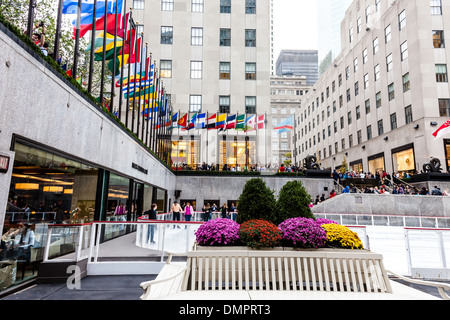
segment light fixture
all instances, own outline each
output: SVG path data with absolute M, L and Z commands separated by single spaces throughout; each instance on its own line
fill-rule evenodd
M 73 189 L 64 189 L 64 194 L 73 194 Z
M 436 122 L 431 122 L 430 125 L 432 126 L 436 126 L 439 124 Z
M 43 188 L 43 192 L 47 192 L 58 193 L 63 192 L 63 187 L 61 186 L 44 186 Z
M 15 185 L 15 189 L 18 190 L 38 190 L 39 188 L 39 184 L 31 183 L 16 183 Z
M 387 141 L 389 141 L 387 140 L 389 139 L 387 135 L 385 138 L 384 136 L 384 140 Z

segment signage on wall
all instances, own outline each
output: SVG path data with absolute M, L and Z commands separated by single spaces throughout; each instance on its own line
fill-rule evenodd
M 6 173 L 8 171 L 9 167 L 10 157 L 6 156 L 4 156 L 0 155 L 0 173 Z
M 143 168 L 140 166 L 134 163 L 132 163 L 132 167 L 137 170 L 147 175 L 148 174 L 148 170 Z

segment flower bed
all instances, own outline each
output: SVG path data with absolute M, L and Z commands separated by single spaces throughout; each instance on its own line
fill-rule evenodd
M 227 218 L 222 218 L 211 220 L 205 223 L 199 228 L 195 234 L 198 245 L 203 246 L 246 246 L 253 249 L 270 248 L 281 246 L 285 248 L 302 249 L 336 248 L 347 249 L 363 249 L 363 245 L 357 234 L 348 228 L 328 219 L 315 219 L 298 217 L 287 219 L 277 226 L 271 222 L 261 219 L 249 220 L 239 224 Z

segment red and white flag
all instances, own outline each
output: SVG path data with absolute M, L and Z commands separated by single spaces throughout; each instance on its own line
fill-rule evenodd
M 257 122 L 257 128 L 260 129 L 264 129 L 265 117 L 265 115 L 260 115 L 259 117 L 258 115 Z
M 433 133 L 433 135 L 435 138 L 436 139 L 448 134 L 450 134 L 450 120 L 449 120 L 441 126 L 437 131 Z

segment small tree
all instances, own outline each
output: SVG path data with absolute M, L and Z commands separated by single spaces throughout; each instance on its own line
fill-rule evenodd
M 261 178 L 255 178 L 247 181 L 239 198 L 237 208 L 238 213 L 237 218 L 237 222 L 241 224 L 246 221 L 256 219 L 262 219 L 273 222 L 275 223 L 276 215 L 276 200 L 273 191 L 269 189 Z
M 309 205 L 311 201 L 311 197 L 306 190 L 300 181 L 295 180 L 286 183 L 281 189 L 279 195 L 277 205 L 278 214 L 276 223 L 278 224 L 287 219 L 292 218 L 300 217 L 309 218 L 314 218 Z

